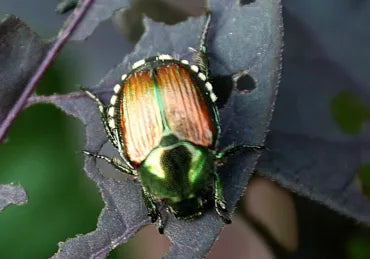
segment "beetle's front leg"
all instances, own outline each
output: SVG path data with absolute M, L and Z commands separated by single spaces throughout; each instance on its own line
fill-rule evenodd
M 118 170 L 129 175 L 137 176 L 135 175 L 137 175 L 136 171 L 131 169 L 127 167 L 125 163 L 122 162 L 119 158 L 115 157 L 111 158 L 103 155 L 92 153 L 88 151 L 83 151 L 83 153 L 89 156 L 96 158 L 101 159 L 105 161 L 110 164 Z
M 214 180 L 214 195 L 215 205 L 216 211 L 221 218 L 224 222 L 226 224 L 230 224 L 231 222 L 230 218 L 228 217 L 227 212 L 226 203 L 223 194 L 223 187 L 219 176 L 217 172 L 214 175 L 215 179 Z
M 102 102 L 95 94 L 88 90 L 83 88 L 81 88 L 82 91 L 98 105 L 99 113 L 100 111 L 101 118 L 104 128 L 105 131 L 109 139 L 113 144 L 117 149 L 118 147 L 117 140 L 111 130 L 111 129 L 108 124 L 107 108 Z
M 148 216 L 152 217 L 151 218 L 152 223 L 158 221 L 158 229 L 160 234 L 163 234 L 164 232 L 164 223 L 161 215 L 158 209 L 158 207 L 156 203 L 153 200 L 151 196 L 148 191 L 144 188 L 142 189 L 142 193 L 144 200 L 145 204 L 148 210 Z

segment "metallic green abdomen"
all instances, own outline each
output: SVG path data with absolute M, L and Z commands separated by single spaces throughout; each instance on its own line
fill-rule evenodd
M 208 189 L 205 187 L 210 185 L 214 171 L 214 162 L 208 148 L 197 146 L 188 142 L 178 142 L 168 146 L 162 146 L 158 147 L 151 152 L 145 161 L 138 169 L 142 184 L 156 199 L 160 199 L 167 200 L 169 204 L 173 204 L 198 197 Z

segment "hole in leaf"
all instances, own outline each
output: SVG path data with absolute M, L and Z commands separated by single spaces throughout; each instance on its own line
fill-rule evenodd
M 359 169 L 358 170 L 357 175 L 360 185 L 362 192 L 366 197 L 370 198 L 370 163 L 366 163 L 366 164 L 361 165 Z
M 333 99 L 331 103 L 331 109 L 332 115 L 339 126 L 341 130 L 349 134 L 358 134 L 364 128 L 364 124 L 370 121 L 370 107 L 365 104 L 359 97 L 352 93 L 348 91 L 344 91 L 337 94 Z
M 242 6 L 250 4 L 256 1 L 254 0 L 240 0 L 240 5 Z
M 186 20 L 190 16 L 199 16 L 203 14 L 205 9 L 206 4 L 206 0 L 191 0 L 187 1 L 163 0 L 134 0 L 132 3 L 131 8 L 117 11 L 113 17 L 113 22 L 122 33 L 131 41 L 136 42 L 139 40 L 144 31 L 143 19 L 144 15 L 157 22 L 163 22 L 169 25 L 175 24 Z
M 43 258 L 51 256 L 57 249 L 56 244 L 61 241 L 80 233 L 90 232 L 96 228 L 96 221 L 100 211 L 104 205 L 99 194 L 95 184 L 83 173 L 83 156 L 77 153 L 82 149 L 82 136 L 83 128 L 82 123 L 66 115 L 54 106 L 45 104 L 33 106 L 22 112 L 9 132 L 9 141 L 1 147 L 2 149 L 0 164 L 1 171 L 0 182 L 4 183 L 11 182 L 21 182 L 29 195 L 29 203 L 24 206 L 10 208 L 0 215 L 0 227 L 1 231 L 0 240 L 1 258 Z M 24 249 L 17 249 L 18 245 L 23 242 Z M 42 246 L 38 245 L 40 238 L 44 238 Z M 49 85 L 54 81 L 47 81 Z
M 96 228 L 96 220 L 101 210 L 104 205 L 95 184 L 83 173 L 83 157 L 79 152 L 83 147 L 84 139 L 83 135 L 84 129 L 80 121 L 64 114 L 61 110 L 50 104 L 34 105 L 22 112 L 13 125 L 9 133 L 9 141 L 1 146 L 0 169 L 1 167 L 0 182 L 5 183 L 11 182 L 22 183 L 29 195 L 29 203 L 23 207 L 10 208 L 0 216 L 0 227 L 2 235 L 0 235 L 0 252 L 2 258 L 43 258 L 51 256 L 57 249 L 56 244 L 61 241 L 80 233 L 90 232 Z M 68 72 L 75 68 L 69 63 L 57 62 L 49 69 L 37 89 L 41 93 L 48 94 L 54 91 L 60 91 L 67 85 L 71 85 L 71 77 Z M 21 242 L 24 249 L 16 249 Z M 43 246 L 38 245 L 43 238 Z
M 241 76 L 237 79 L 236 86 L 237 90 L 241 91 L 242 92 L 250 92 L 256 88 L 256 85 L 254 80 L 250 75 L 246 74 Z
M 64 50 L 57 58 L 53 64 L 48 70 L 57 70 L 58 73 L 68 73 L 64 75 L 64 77 L 68 77 L 69 80 L 68 85 L 55 77 L 52 84 L 44 86 L 42 91 L 38 90 L 40 87 L 37 88 L 37 94 L 48 95 L 59 93 L 65 94 L 74 91 L 79 91 L 81 86 L 86 87 L 94 85 L 102 79 L 107 74 L 105 73 L 114 67 L 119 63 L 122 62 L 122 58 L 132 51 L 134 47 L 134 45 L 117 32 L 110 21 L 103 21 L 96 27 L 94 31 L 83 44 L 76 44 L 72 42 L 66 46 Z M 55 90 L 54 84 L 60 85 L 62 86 Z M 104 49 L 105 51 L 97 51 L 97 49 Z
M 128 243 L 123 245 L 111 252 L 108 258 L 110 259 L 117 258 L 162 258 L 170 248 L 170 242 L 165 235 L 160 235 L 156 226 L 152 224 L 146 226 L 139 231 Z
M 212 81 L 213 88 L 213 92 L 214 92 L 218 99 L 217 98 L 216 104 L 218 108 L 222 108 L 225 105 L 229 98 L 231 94 L 233 87 L 233 81 L 231 76 L 221 76 L 219 77 L 214 77 Z
M 290 252 L 296 251 L 298 247 L 298 225 L 295 206 L 292 193 L 291 193 L 274 182 L 260 177 L 253 177 L 248 187 L 248 189 L 244 197 L 244 201 L 242 214 L 249 222 L 253 223 L 257 230 L 264 236 L 266 241 L 272 248 L 277 249 L 281 247 Z
M 42 79 L 40 85 L 36 89 L 37 95 L 51 95 L 57 93 L 67 93 L 73 91 L 73 87 L 70 83 L 66 84 L 66 78 L 69 77 L 67 81 L 78 81 L 74 76 L 76 75 L 71 68 L 76 69 L 76 66 L 72 65 L 71 61 L 67 59 L 59 58 L 53 65 L 48 68 L 48 71 Z M 45 83 L 49 81 L 49 84 Z
M 62 14 L 63 14 L 72 10 L 77 6 L 78 2 L 78 0 L 64 0 L 60 1 L 56 8 L 56 12 Z
M 349 239 L 347 246 L 347 250 L 348 258 L 358 259 L 363 258 L 370 258 L 370 231 L 366 229 L 359 229 L 361 230 L 355 232 Z

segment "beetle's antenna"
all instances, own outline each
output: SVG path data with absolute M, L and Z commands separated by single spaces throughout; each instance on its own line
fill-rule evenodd
M 206 20 L 200 39 L 200 44 L 199 49 L 194 52 L 193 56 L 193 60 L 198 67 L 199 67 L 201 72 L 204 73 L 208 78 L 209 72 L 209 64 L 207 56 L 207 38 L 211 20 L 211 11 L 208 9 L 206 9 Z
M 209 30 L 211 19 L 211 11 L 208 9 L 206 9 L 206 22 L 204 26 L 200 40 L 200 44 L 199 51 L 204 52 L 206 52 L 206 43 Z

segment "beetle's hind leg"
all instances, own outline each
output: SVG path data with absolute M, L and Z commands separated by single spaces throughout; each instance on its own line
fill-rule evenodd
M 90 91 L 84 88 L 81 88 L 82 91 L 98 105 L 99 113 L 100 111 L 101 118 L 104 128 L 105 131 L 109 139 L 113 144 L 117 149 L 118 147 L 118 142 L 113 133 L 111 129 L 108 124 L 107 108 L 98 97 L 98 96 L 93 93 Z
M 240 151 L 242 151 L 244 150 L 248 152 L 260 152 L 264 150 L 265 148 L 264 146 L 252 145 L 237 145 L 239 146 L 234 146 L 226 148 L 220 152 L 216 154 L 216 160 L 221 160 Z
M 164 232 L 164 222 L 160 213 L 157 205 L 153 200 L 151 196 L 148 191 L 144 188 L 142 189 L 142 193 L 144 200 L 145 204 L 148 210 L 148 216 L 152 217 L 151 218 L 152 223 L 158 222 L 158 230 L 160 234 L 163 234 Z
M 214 192 L 215 208 L 217 213 L 221 218 L 225 224 L 230 224 L 231 222 L 230 218 L 229 218 L 225 200 L 223 194 L 223 187 L 221 181 L 217 172 L 215 173 L 214 188 Z

